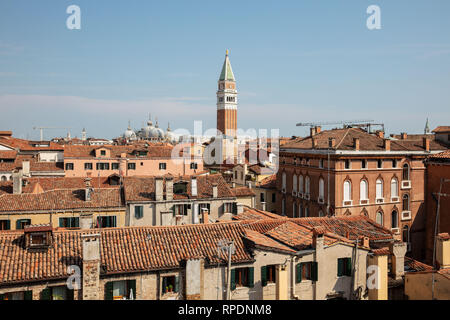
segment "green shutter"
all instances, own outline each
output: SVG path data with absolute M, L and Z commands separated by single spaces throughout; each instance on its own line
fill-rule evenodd
M 175 278 L 175 283 L 174 292 L 178 293 L 179 291 L 179 284 L 180 278 L 181 277 L 177 276 Z
M 296 283 L 300 283 L 302 280 L 302 263 L 298 263 L 296 266 Z
M 128 292 L 127 290 L 127 295 L 126 299 L 129 299 L 131 291 L 133 292 L 133 299 L 136 299 L 136 280 L 127 280 L 127 286 Z
M 29 291 L 25 291 L 24 294 L 24 300 L 32 300 L 32 292 L 30 289 Z
M 105 290 L 104 299 L 107 300 L 113 300 L 113 282 L 107 282 L 105 285 Z
M 235 274 L 235 269 L 232 269 L 230 273 L 231 273 L 230 280 L 230 286 L 231 290 L 235 290 L 236 289 Z
M 338 276 L 342 276 L 343 274 L 344 263 L 343 259 L 339 258 L 338 261 L 338 267 L 337 274 Z
M 21 223 L 21 219 L 18 219 L 16 222 L 16 230 L 17 230 L 21 229 L 20 225 Z
M 318 263 L 316 262 L 312 262 L 311 267 L 311 280 L 314 281 L 318 281 Z
M 79 218 L 77 217 L 74 218 L 75 224 L 74 222 L 74 227 L 78 228 L 79 226 Z
M 113 216 L 112 219 L 112 227 L 117 227 L 117 221 L 116 216 Z
M 51 288 L 45 288 L 47 289 L 43 289 L 41 292 L 40 300 L 51 300 Z
M 72 289 L 67 289 L 66 292 L 66 300 L 74 300 L 74 290 Z
M 10 230 L 10 220 L 6 220 L 6 230 Z
M 347 258 L 346 260 L 347 266 L 347 274 L 345 275 L 350 276 L 351 276 L 352 270 L 352 263 L 351 258 Z
M 237 204 L 235 201 L 233 204 L 233 208 L 232 211 L 233 209 L 233 214 L 237 214 Z
M 267 268 L 266 266 L 262 266 L 261 269 L 261 283 L 263 287 L 267 285 Z
M 249 267 L 248 274 L 248 281 L 247 286 L 251 288 L 254 287 L 254 267 Z
M 64 221 L 63 223 L 64 219 L 65 218 L 59 218 L 59 227 L 64 227 Z

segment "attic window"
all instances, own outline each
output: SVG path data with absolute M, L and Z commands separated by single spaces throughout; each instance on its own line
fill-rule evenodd
M 178 183 L 174 183 L 173 190 L 174 194 L 186 194 L 187 190 L 187 182 L 176 182 Z
M 100 152 L 101 156 L 105 156 L 106 155 L 106 151 L 105 150 L 101 150 Z

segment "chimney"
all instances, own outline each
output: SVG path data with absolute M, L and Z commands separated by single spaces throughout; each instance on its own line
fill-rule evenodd
M 198 195 L 197 188 L 197 180 L 195 176 L 194 175 L 191 179 L 191 196 L 197 197 L 196 196 Z
M 193 258 L 186 261 L 186 267 L 185 274 L 186 278 L 185 285 L 186 283 L 185 294 L 186 292 L 185 299 L 188 300 L 204 300 L 204 258 Z
M 203 224 L 208 224 L 209 222 L 209 214 L 208 209 L 204 208 L 201 209 L 202 220 Z
M 93 188 L 91 186 L 91 178 L 85 178 L 85 201 L 91 201 L 91 197 L 93 190 Z
M 311 127 L 310 130 L 310 135 L 312 138 L 315 134 L 316 136 L 317 131 L 316 133 L 316 127 Z
M 172 201 L 173 199 L 173 177 L 167 177 L 166 180 L 166 200 L 168 201 Z
M 22 170 L 15 171 L 14 170 L 12 174 L 13 182 L 13 194 L 22 194 L 23 178 Z
M 91 229 L 93 226 L 93 214 L 88 212 L 82 212 L 84 213 L 80 213 L 80 224 L 79 222 L 80 229 Z
M 22 163 L 23 176 L 28 177 L 30 177 L 30 161 L 28 160 L 23 160 Z
M 325 231 L 323 227 L 319 226 L 313 228 L 313 246 L 316 250 L 322 250 L 324 245 L 324 235 Z
M 430 150 L 430 139 L 426 137 L 423 137 L 423 147 L 425 150 L 425 151 L 429 152 Z
M 407 138 L 407 133 L 406 132 L 402 132 L 401 134 L 401 138 L 402 140 L 406 140 Z
M 321 132 L 321 126 L 317 126 L 315 127 L 316 131 L 316 135 L 317 134 Z
M 244 212 L 244 204 L 240 203 L 235 204 L 237 205 L 237 214 L 240 214 Z
M 397 242 L 390 244 L 389 251 L 390 249 L 391 259 L 391 272 L 394 277 L 396 280 L 401 279 L 404 274 L 404 259 L 407 249 L 407 244 L 402 242 Z
M 100 289 L 99 285 L 100 275 L 100 234 L 85 234 L 81 236 L 83 246 L 82 259 L 83 270 L 82 281 L 82 290 L 83 300 L 100 300 Z
M 441 233 L 437 235 L 436 248 L 436 261 L 439 268 L 449 268 L 450 266 L 450 237 L 449 233 Z
M 361 237 L 360 242 L 359 242 L 362 246 L 366 248 L 370 248 L 370 242 L 368 237 Z
M 160 177 L 155 177 L 155 201 L 163 201 L 163 178 L 159 176 Z
M 376 132 L 376 136 L 380 138 L 384 138 L 384 131 L 378 130 Z
M 232 188 L 235 188 L 236 186 L 236 184 L 233 180 L 232 184 Z
M 335 138 L 331 138 L 331 136 L 328 141 L 328 144 L 329 148 L 335 148 L 335 144 L 336 144 L 335 142 Z
M 357 151 L 361 150 L 360 149 L 360 139 L 358 138 L 354 138 L 353 141 L 354 149 Z
M 384 139 L 384 147 L 385 151 L 390 151 L 391 147 L 391 140 L 389 139 Z
M 250 190 L 252 187 L 252 182 L 250 181 L 247 182 L 247 186 Z
M 313 136 L 312 138 L 312 147 L 313 149 L 317 148 L 318 142 Z
M 217 198 L 218 196 L 218 188 L 217 183 L 214 183 L 212 186 L 212 194 L 213 198 Z

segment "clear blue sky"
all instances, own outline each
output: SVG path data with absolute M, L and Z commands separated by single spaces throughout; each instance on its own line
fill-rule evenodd
M 421 133 L 428 116 L 432 128 L 450 123 L 450 0 L 417 1 L 405 0 L 297 1 L 139 1 L 63 0 L 45 1 L 1 0 L 0 8 L 0 130 L 13 130 L 16 136 L 36 139 L 39 135 L 33 126 L 55 126 L 72 127 L 72 136 L 80 136 L 81 128 L 86 127 L 88 135 L 111 138 L 122 133 L 130 120 L 134 128 L 140 128 L 150 112 L 159 118 L 160 126 L 192 129 L 194 120 L 203 120 L 205 129 L 216 126 L 216 87 L 226 48 L 230 50 L 230 57 L 239 90 L 238 126 L 242 128 L 279 128 L 282 136 L 305 135 L 306 129 L 295 127 L 296 122 L 370 119 L 385 123 L 388 133 L 404 131 Z M 380 5 L 382 30 L 369 31 L 366 27 L 367 7 L 372 4 Z M 67 30 L 66 25 L 66 9 L 71 3 L 81 7 L 81 30 Z M 46 131 L 46 138 L 65 135 L 65 130 Z

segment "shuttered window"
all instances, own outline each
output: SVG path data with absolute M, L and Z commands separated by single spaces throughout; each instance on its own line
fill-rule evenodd
M 352 271 L 352 267 L 351 258 L 338 258 L 337 263 L 338 263 L 337 274 L 339 276 L 351 276 Z
M 237 287 L 253 287 L 254 285 L 254 268 L 252 267 L 248 267 L 246 268 L 236 268 L 231 270 L 231 277 L 230 282 L 231 286 L 231 290 L 233 290 Z
M 139 206 L 137 205 L 133 208 L 135 208 L 135 218 L 137 219 L 141 219 L 143 216 L 143 206 Z

